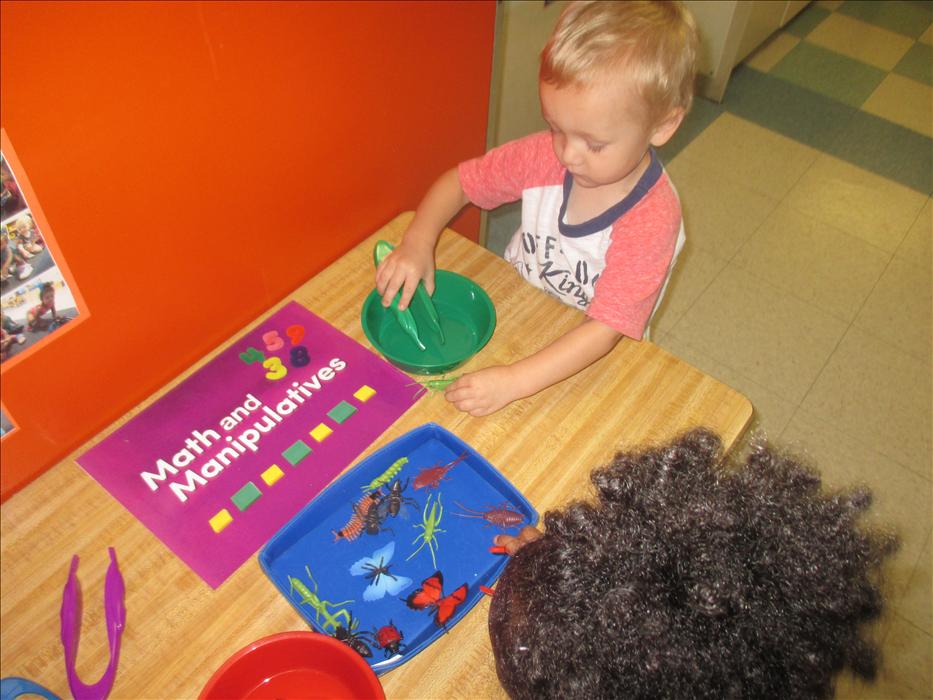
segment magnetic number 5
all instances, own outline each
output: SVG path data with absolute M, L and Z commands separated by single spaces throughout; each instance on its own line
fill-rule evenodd
M 270 331 L 262 335 L 262 338 L 266 345 L 266 349 L 270 351 L 276 351 L 284 346 L 284 340 L 279 335 L 277 331 Z
M 265 375 L 267 379 L 274 380 L 279 380 L 286 376 L 287 370 L 278 357 L 271 357 L 263 362 L 263 367 L 269 370 Z

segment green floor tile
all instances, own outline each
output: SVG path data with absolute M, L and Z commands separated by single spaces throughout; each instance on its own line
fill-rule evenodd
M 284 451 L 282 453 L 283 458 L 287 460 L 292 466 L 296 465 L 303 459 L 312 452 L 311 448 L 301 440 L 299 440 Z
M 920 42 L 916 42 L 895 67 L 894 72 L 922 83 L 933 86 L 933 46 Z
M 812 4 L 810 6 L 798 14 L 783 30 L 800 38 L 804 38 L 814 29 L 827 17 L 832 13 L 828 9 Z
M 796 46 L 770 71 L 770 75 L 775 76 L 843 103 L 858 107 L 868 98 L 886 76 L 884 71 L 804 41 Z
M 248 482 L 231 497 L 231 501 L 240 511 L 244 511 L 262 495 L 260 491 L 252 481 Z
M 712 101 L 698 97 L 694 99 L 692 107 L 679 128 L 670 141 L 658 150 L 660 156 L 663 163 L 670 163 L 673 158 L 695 138 L 724 111 L 722 106 Z
M 345 401 L 342 401 L 329 411 L 326 415 L 337 423 L 341 424 L 354 414 L 357 410 L 354 406 Z
M 856 111 L 846 125 L 842 127 L 833 143 L 826 149 L 828 153 L 862 168 L 902 184 L 926 195 L 933 193 L 933 139 L 868 113 Z
M 771 75 L 763 73 L 743 64 L 733 72 L 724 97 L 723 106 L 729 112 L 819 150 L 825 150 L 836 140 L 839 130 L 854 116 L 855 108 Z
M 868 1 L 863 0 L 848 0 L 839 7 L 838 12 L 863 21 L 913 38 L 918 38 L 927 28 L 933 19 L 933 5 L 907 2 L 896 0 Z

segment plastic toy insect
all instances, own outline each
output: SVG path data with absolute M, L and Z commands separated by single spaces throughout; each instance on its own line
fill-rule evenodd
M 352 620 L 350 613 L 346 610 L 342 609 L 331 612 L 330 608 L 337 608 L 355 601 L 349 600 L 338 603 L 334 603 L 321 599 L 318 595 L 318 586 L 311 573 L 309 567 L 305 565 L 305 570 L 309 579 L 314 586 L 314 593 L 299 579 L 289 576 L 290 588 L 289 594 L 297 590 L 301 598 L 299 604 L 309 604 L 315 611 L 315 620 L 319 622 L 322 615 L 324 619 L 322 629 L 337 629 L 341 626 L 337 619 L 342 616 L 349 627 Z
M 427 545 L 431 553 L 433 566 L 437 567 L 436 562 L 437 533 L 447 532 L 438 527 L 441 521 L 443 513 L 443 509 L 439 494 L 436 501 L 432 506 L 430 503 L 431 498 L 430 494 L 424 506 L 423 523 L 414 525 L 415 528 L 421 528 L 422 532 L 413 540 L 412 545 L 421 540 L 421 544 L 406 560 L 410 560 Z M 428 511 L 430 505 L 430 515 Z
M 381 532 L 395 533 L 390 527 L 383 527 L 383 523 L 387 517 L 387 514 L 381 506 L 383 499 L 381 496 L 375 505 L 369 507 L 366 513 L 362 514 L 362 525 L 367 535 L 377 535 Z
M 448 596 L 443 596 L 443 574 L 437 570 L 433 575 L 422 582 L 422 586 L 408 596 L 405 600 L 408 607 L 415 610 L 426 610 L 434 611 L 434 620 L 436 625 L 446 629 L 446 624 L 454 614 L 458 606 L 466 600 L 468 588 L 466 582 Z
M 335 537 L 334 541 L 336 542 L 342 539 L 349 541 L 354 540 L 359 537 L 365 526 L 365 519 L 369 511 L 381 501 L 381 493 L 377 491 L 365 495 L 356 502 L 353 506 L 353 514 L 342 529 L 333 531 Z
M 378 550 L 370 557 L 364 557 L 355 562 L 350 568 L 350 574 L 354 576 L 364 576 L 371 582 L 363 592 L 363 601 L 370 602 L 382 599 L 387 593 L 397 595 L 408 587 L 413 581 L 409 578 L 391 573 L 389 563 L 394 555 L 395 543 L 390 541 L 387 545 Z
M 361 487 L 362 491 L 374 491 L 378 489 L 382 486 L 389 483 L 398 473 L 402 468 L 409 461 L 407 457 L 402 457 L 396 461 L 379 476 L 371 481 L 370 483 Z
M 414 499 L 405 497 L 403 493 L 408 484 L 408 480 L 406 479 L 404 486 L 399 479 L 393 482 L 388 493 L 379 503 L 379 511 L 392 517 L 397 517 L 403 505 L 410 505 L 417 506 L 418 504 Z
M 340 641 L 346 644 L 352 649 L 365 658 L 371 658 L 372 652 L 367 643 L 369 641 L 369 634 L 365 632 L 355 632 L 360 621 L 351 619 L 346 628 L 340 624 L 336 629 L 333 636 Z
M 416 490 L 426 487 L 438 488 L 440 482 L 453 467 L 468 456 L 465 450 L 459 457 L 445 465 L 442 466 L 438 464 L 432 467 L 422 468 L 415 480 L 413 485 Z
M 377 647 L 383 650 L 385 657 L 388 658 L 393 655 L 398 654 L 402 651 L 402 640 L 405 638 L 403 634 L 390 619 L 389 624 L 373 630 L 372 636 Z
M 486 521 L 486 526 L 492 525 L 500 529 L 504 529 L 517 526 L 525 521 L 525 516 L 516 510 L 512 504 L 507 502 L 500 503 L 496 508 L 488 508 L 482 511 L 469 508 L 455 501 L 455 504 L 468 513 L 453 513 L 457 516 L 467 518 L 482 519 Z
M 432 393 L 439 393 L 445 390 L 451 384 L 461 378 L 458 376 L 439 378 L 441 379 L 431 379 L 423 381 L 417 381 L 409 383 L 405 386 L 419 386 L 412 398 L 416 399 L 428 392 Z

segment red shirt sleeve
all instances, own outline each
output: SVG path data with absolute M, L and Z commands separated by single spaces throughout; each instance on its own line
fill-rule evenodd
M 678 199 L 666 172 L 639 203 L 614 224 L 604 270 L 596 284 L 594 298 L 587 311 L 587 315 L 632 338 L 641 339 L 669 270 L 681 224 L 681 211 Z
M 531 187 L 562 182 L 563 170 L 554 152 L 550 132 L 542 131 L 507 143 L 493 149 L 482 156 L 462 163 L 457 168 L 462 189 L 471 202 L 484 209 L 491 209 L 506 203 L 516 201 L 522 197 L 523 191 Z

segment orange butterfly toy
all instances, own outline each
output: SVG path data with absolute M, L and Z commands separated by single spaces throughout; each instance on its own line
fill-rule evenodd
M 460 586 L 449 595 L 443 597 L 443 574 L 437 570 L 433 575 L 423 581 L 422 586 L 409 595 L 405 600 L 408 607 L 415 610 L 425 610 L 434 611 L 434 622 L 438 626 L 446 629 L 446 624 L 453 616 L 458 606 L 466 600 L 468 588 L 466 582 Z

